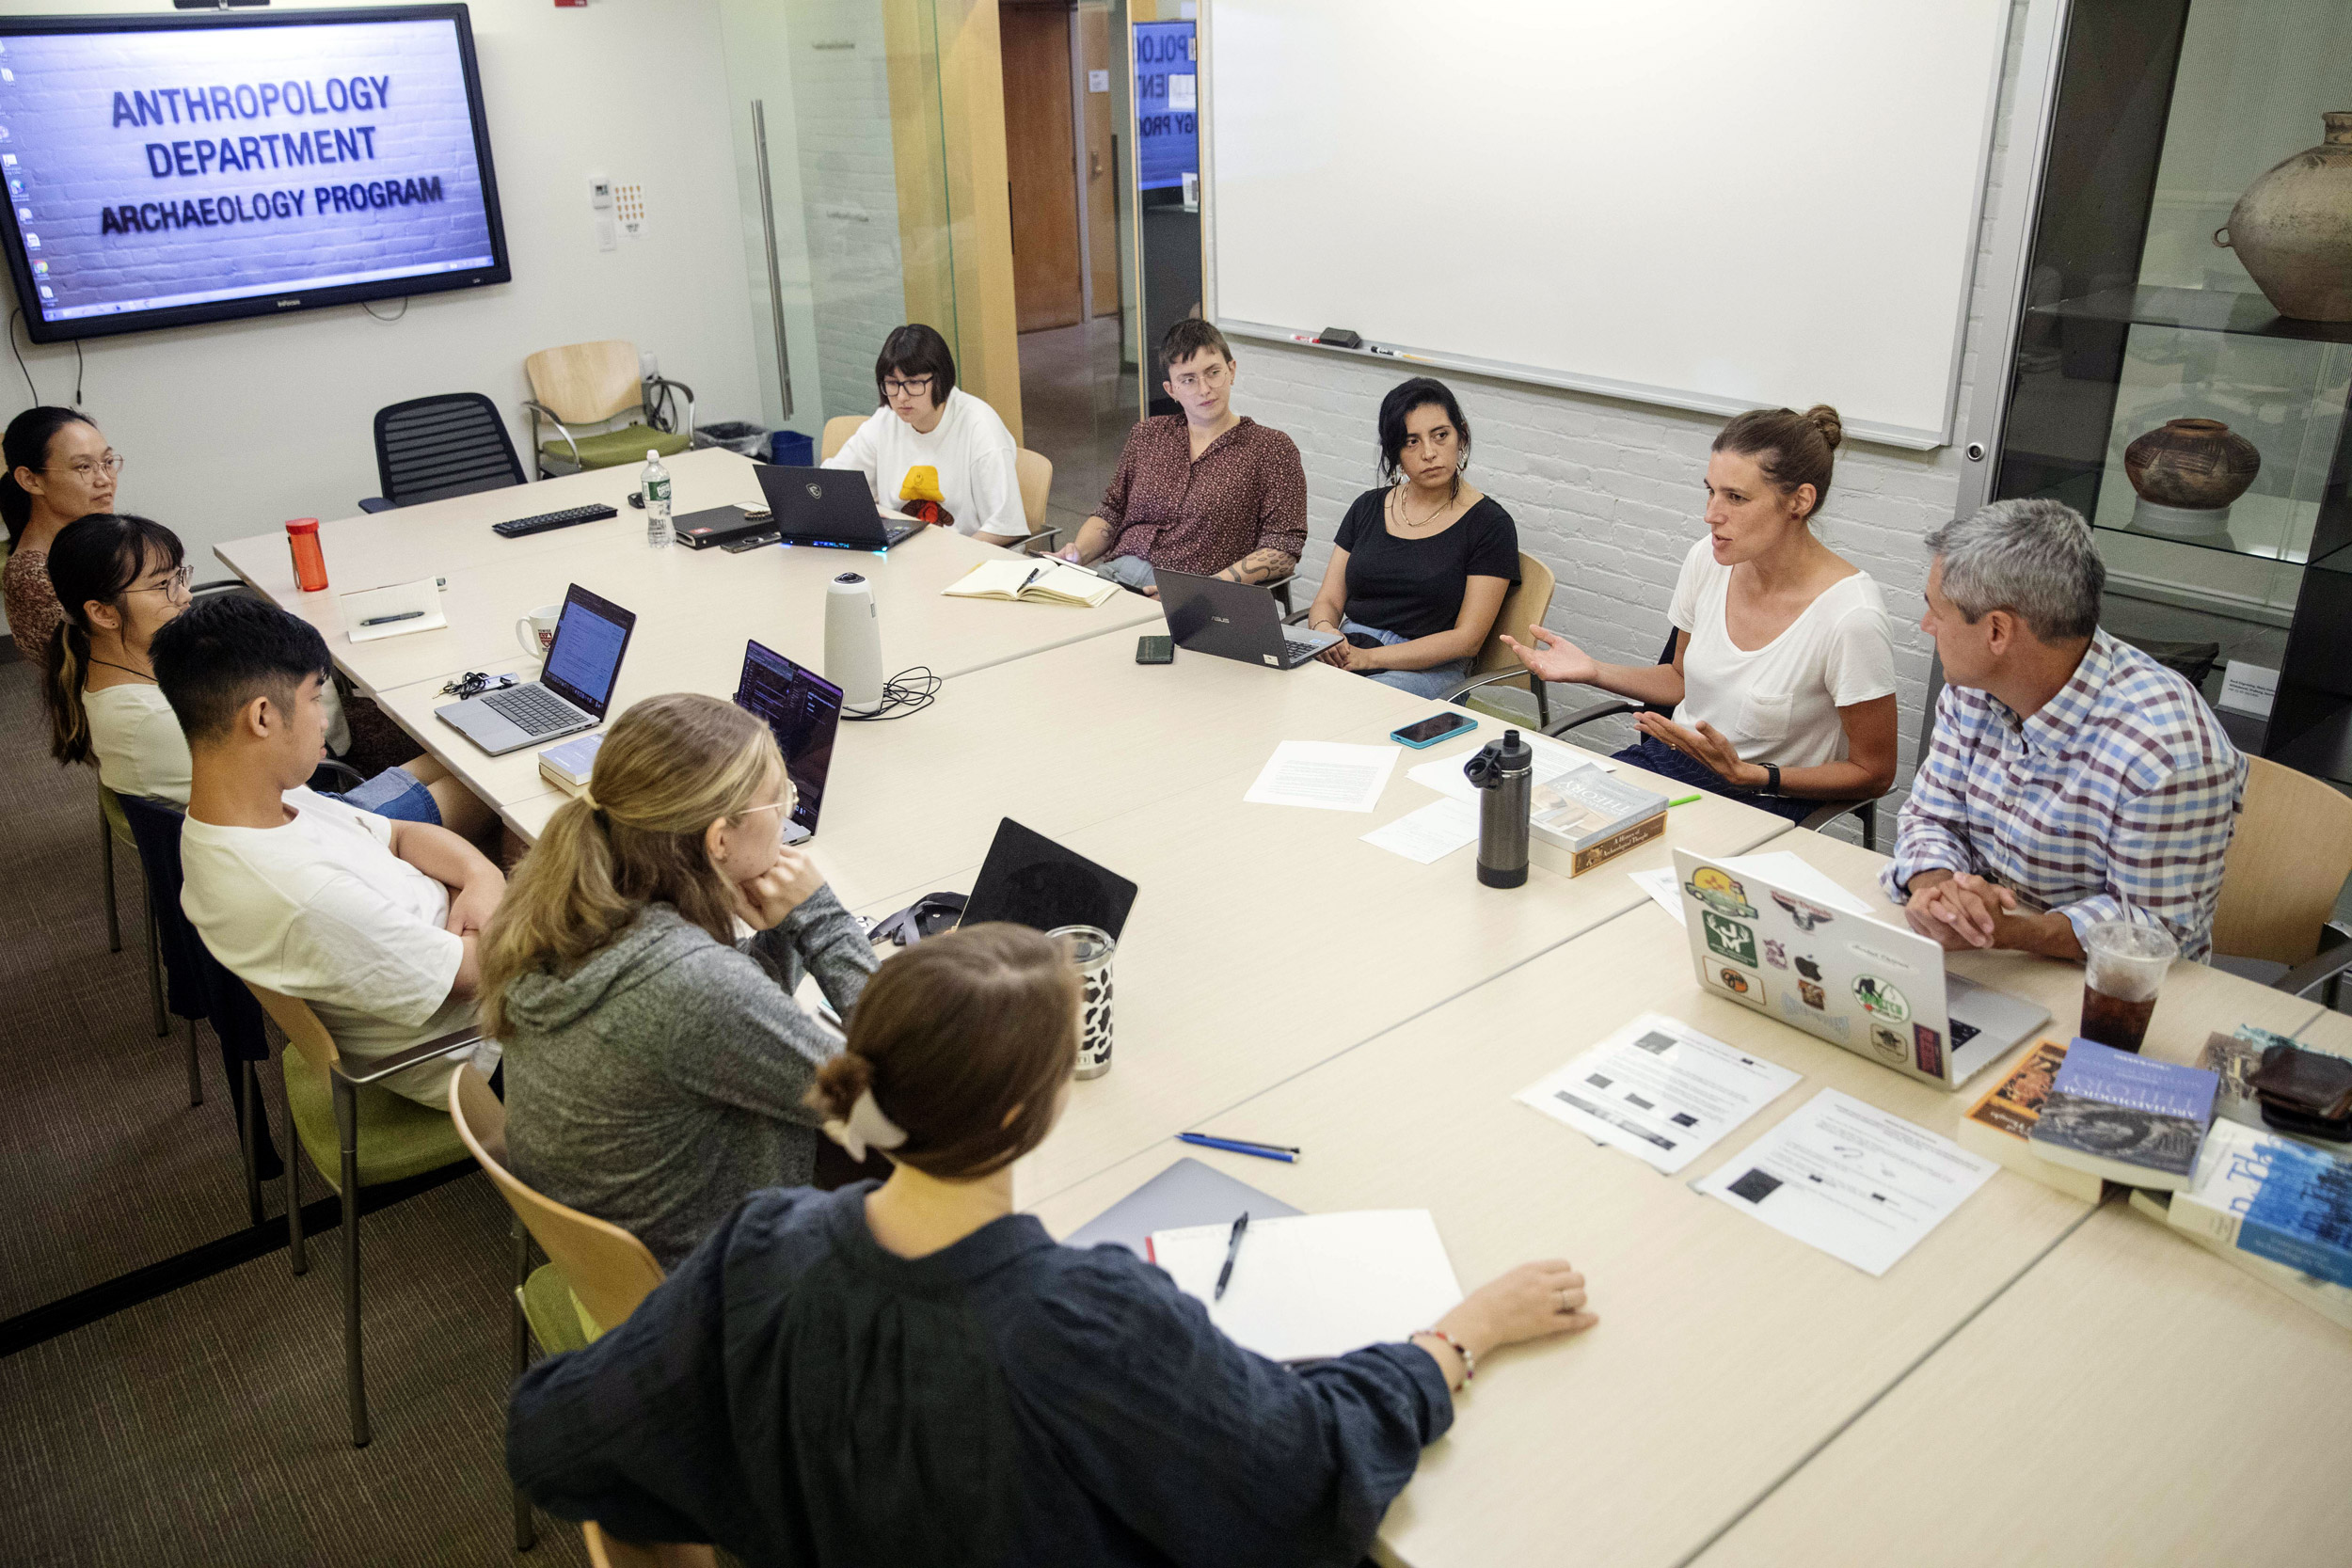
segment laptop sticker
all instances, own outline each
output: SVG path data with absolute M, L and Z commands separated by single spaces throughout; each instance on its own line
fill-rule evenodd
M 1753 928 L 1735 920 L 1728 919 L 1710 911 L 1701 911 L 1702 928 L 1709 950 L 1720 957 L 1752 968 L 1757 964 L 1756 943 Z
M 1915 974 L 1920 972 L 1917 965 L 1906 957 L 1854 942 L 1849 944 L 1849 951 L 1857 958 L 1880 967 L 1892 969 L 1902 973 Z
M 1796 972 L 1804 979 L 1819 983 L 1822 978 L 1822 974 L 1817 960 L 1810 956 L 1799 955 L 1794 961 Z
M 1852 984 L 1852 992 L 1862 1006 L 1875 1017 L 1893 1023 L 1908 1022 L 1911 1016 L 1907 999 L 1901 991 L 1884 980 L 1866 974 L 1857 977 Z
M 1762 976 L 1728 964 L 1714 965 L 1713 976 L 1719 985 L 1735 997 L 1759 1007 L 1767 1006 L 1769 1001 Z
M 1702 865 L 1694 871 L 1692 880 L 1684 884 L 1685 891 L 1708 909 L 1722 915 L 1754 918 L 1759 911 L 1747 902 L 1742 884 L 1719 868 Z
M 1825 1011 L 1825 993 L 1822 986 L 1813 981 L 1800 980 L 1798 987 L 1801 998 L 1805 1006 L 1817 1011 Z
M 1884 1023 L 1874 1022 L 1869 1025 L 1869 1037 L 1874 1052 L 1890 1062 L 1901 1063 L 1907 1054 L 1906 1042 L 1898 1030 Z
M 1944 1074 L 1942 1045 L 1940 1031 L 1923 1024 L 1915 1024 L 1915 1060 L 1920 1070 L 1940 1079 Z
M 1785 943 L 1779 940 L 1767 938 L 1763 942 L 1765 963 L 1774 968 L 1785 969 L 1788 967 Z
M 1832 912 L 1819 906 L 1794 897 L 1783 892 L 1773 891 L 1773 900 L 1804 932 L 1810 933 L 1819 927 L 1831 922 L 1834 917 Z
M 1783 990 L 1780 999 L 1780 1010 L 1788 1017 L 1800 1021 L 1808 1028 L 1818 1029 L 1825 1027 L 1841 1042 L 1848 1037 L 1850 1022 L 1844 1015 L 1820 1016 L 1802 1005 L 1799 997 Z M 1801 981 L 1800 990 L 1804 988 Z

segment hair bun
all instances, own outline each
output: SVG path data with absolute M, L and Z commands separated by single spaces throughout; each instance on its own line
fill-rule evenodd
M 1806 410 L 1803 418 L 1819 431 L 1831 450 L 1835 451 L 1841 444 L 1843 430 L 1842 421 L 1836 408 L 1826 404 L 1816 404 Z

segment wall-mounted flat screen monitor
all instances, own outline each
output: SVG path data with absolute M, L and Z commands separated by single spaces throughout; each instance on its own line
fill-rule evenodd
M 32 340 L 55 341 L 506 282 L 510 273 L 467 7 L 421 4 L 372 9 L 68 17 L 0 17 L 0 166 L 8 192 L 0 240 Z

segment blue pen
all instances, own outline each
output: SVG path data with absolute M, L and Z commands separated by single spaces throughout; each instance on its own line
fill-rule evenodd
M 1276 1146 L 1221 1138 L 1200 1133 L 1187 1132 L 1177 1134 L 1179 1140 L 1189 1144 L 1288 1163 L 1297 1163 L 1301 1153 L 1300 1148 L 1285 1146 Z

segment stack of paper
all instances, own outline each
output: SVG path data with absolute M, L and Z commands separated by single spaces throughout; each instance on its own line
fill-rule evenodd
M 1400 1341 L 1434 1323 L 1463 1298 L 1430 1213 L 1426 1210 L 1359 1212 L 1252 1221 L 1244 1236 L 1223 1300 L 1212 1299 L 1228 1252 L 1231 1223 L 1160 1231 L 1150 1237 L 1152 1258 L 1183 1291 L 1207 1305 L 1213 1323 L 1244 1347 L 1276 1360 L 1328 1358 L 1371 1344 Z

